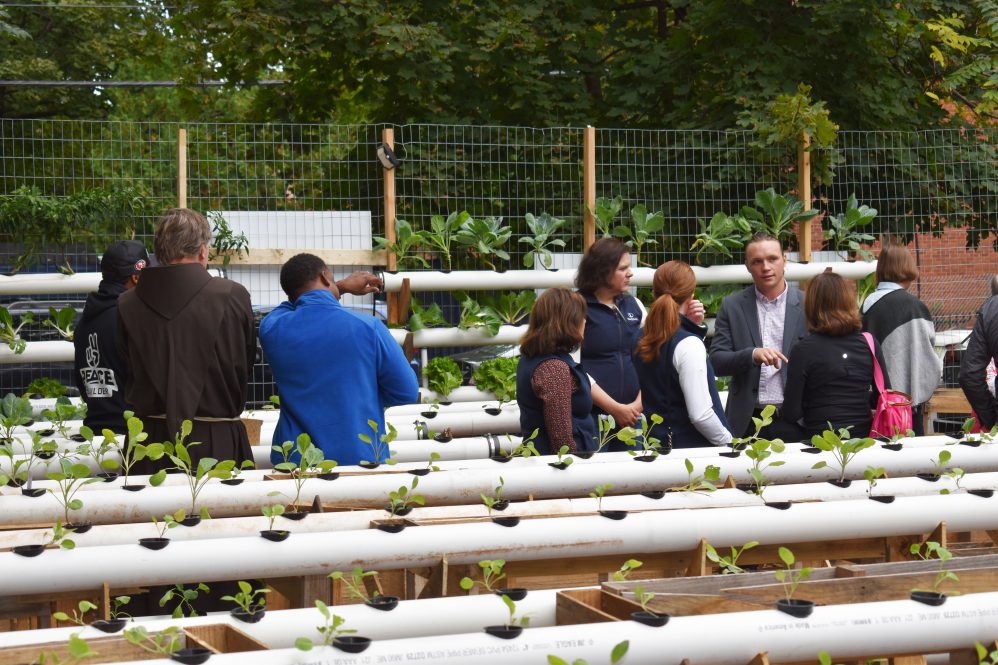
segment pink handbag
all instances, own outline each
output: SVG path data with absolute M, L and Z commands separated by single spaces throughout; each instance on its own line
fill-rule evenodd
M 903 434 L 912 428 L 912 401 L 910 396 L 904 392 L 892 390 L 885 390 L 883 373 L 876 356 L 873 338 L 871 334 L 867 332 L 861 333 L 866 340 L 873 358 L 874 376 L 874 381 L 879 393 L 878 403 L 874 413 L 870 437 L 889 438 L 898 434 Z

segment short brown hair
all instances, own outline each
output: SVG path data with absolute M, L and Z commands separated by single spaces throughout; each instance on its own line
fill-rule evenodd
M 157 262 L 161 264 L 171 264 L 187 257 L 196 256 L 203 245 L 210 245 L 212 233 L 210 224 L 204 216 L 198 212 L 187 208 L 175 208 L 166 211 L 160 218 L 155 229 L 154 248 Z
M 861 323 L 855 294 L 847 281 L 833 272 L 827 271 L 813 278 L 807 288 L 805 299 L 805 314 L 807 325 L 810 331 L 836 336 L 842 336 L 861 330 Z
M 528 328 L 520 343 L 520 354 L 528 358 L 551 354 L 570 353 L 580 345 L 583 339 L 580 329 L 586 315 L 586 302 L 579 294 L 564 288 L 552 288 L 545 291 L 536 301 L 530 316 Z
M 631 250 L 624 242 L 616 238 L 601 238 L 592 245 L 580 261 L 575 279 L 575 285 L 579 292 L 588 295 L 594 294 L 596 290 L 606 285 L 620 261 L 622 256 Z
M 914 257 L 907 247 L 886 242 L 882 246 L 878 259 L 876 271 L 877 282 L 894 282 L 898 283 L 912 281 L 918 278 L 919 273 Z
M 781 253 L 783 250 L 783 244 L 776 236 L 767 231 L 755 231 L 745 245 L 746 254 L 749 246 L 756 243 L 773 241 L 780 245 Z

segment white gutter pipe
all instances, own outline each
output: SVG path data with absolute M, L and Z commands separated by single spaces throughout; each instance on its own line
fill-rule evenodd
M 548 655 L 555 655 L 570 663 L 581 658 L 590 663 L 607 663 L 615 646 L 626 639 L 630 644 L 623 662 L 629 665 L 660 665 L 685 659 L 699 665 L 744 665 L 763 651 L 773 663 L 815 662 L 820 651 L 830 651 L 834 662 L 861 660 L 882 654 L 916 654 L 964 650 L 976 642 L 991 643 L 998 632 L 997 592 L 950 597 L 941 608 L 931 608 L 909 600 L 818 606 L 809 619 L 796 619 L 774 609 L 740 612 L 674 617 L 662 628 L 651 628 L 629 621 L 531 628 L 513 640 L 503 641 L 481 631 L 466 634 L 373 642 L 359 657 L 328 647 L 306 653 L 291 649 L 213 655 L 210 662 L 219 665 L 291 665 L 305 662 L 324 665 L 346 665 L 361 662 L 386 663 L 422 660 L 443 665 L 534 665 L 545 662 Z M 167 660 L 136 661 L 131 665 L 163 665 Z
M 487 271 L 454 271 L 447 273 L 432 271 L 385 273 L 381 275 L 387 292 L 400 292 L 404 280 L 408 278 L 412 292 L 468 290 L 516 290 L 555 287 L 574 288 L 576 269 L 561 269 L 554 271 L 511 270 L 502 273 Z M 877 262 L 852 262 L 841 261 L 824 263 L 788 263 L 785 270 L 787 281 L 802 281 L 813 277 L 829 268 L 834 272 L 848 279 L 860 279 L 875 271 Z M 750 283 L 752 278 L 746 267 L 740 264 L 708 267 L 693 266 L 697 284 Z M 651 286 L 655 268 L 639 267 L 633 269 L 632 286 Z
M 0 276 L 0 295 L 4 296 L 13 295 L 32 295 L 75 294 L 86 293 L 97 290 L 102 277 L 100 272 L 93 273 L 75 273 L 71 275 L 67 275 L 56 273 L 28 273 L 9 276 Z
M 386 418 L 391 419 L 398 417 L 408 417 L 418 416 L 430 423 L 437 415 L 446 414 L 453 414 L 480 411 L 485 408 L 498 407 L 498 400 L 493 396 L 487 396 L 480 400 L 470 400 L 454 402 L 447 404 L 439 404 L 437 409 L 433 410 L 432 398 L 424 402 L 420 402 L 387 408 L 385 414 Z M 425 412 L 435 413 L 432 417 L 428 419 L 420 415 Z
M 454 402 L 455 407 L 458 403 L 467 402 L 477 402 L 494 401 L 496 398 L 494 394 L 483 391 L 474 386 L 460 386 L 454 390 L 445 397 L 427 388 L 420 388 L 420 397 L 423 403 L 431 403 L 435 400 Z
M 581 464 L 559 471 L 542 462 L 520 466 L 521 459 L 458 472 L 434 472 L 419 481 L 419 492 L 430 505 L 478 504 L 482 493 L 491 494 L 501 474 L 505 480 L 504 497 L 515 500 L 587 496 L 597 486 L 612 482 L 614 494 L 634 494 L 684 485 L 688 480 L 684 458 L 667 457 L 650 463 L 632 462 Z M 78 513 L 80 521 L 98 524 L 146 521 L 150 515 L 161 515 L 189 504 L 188 488 L 180 485 L 145 489 L 123 501 L 120 492 L 93 492 Z M 361 476 L 344 476 L 333 482 L 306 479 L 301 497 L 310 503 L 316 495 L 323 502 L 359 507 L 384 505 L 389 491 L 395 491 L 403 481 L 408 485 L 408 475 L 379 473 Z M 921 448 L 895 452 L 879 449 L 861 451 L 847 469 L 846 478 L 859 479 L 867 466 L 883 466 L 892 477 L 909 476 L 927 470 L 936 450 Z M 216 517 L 255 515 L 262 505 L 274 503 L 263 496 L 256 482 L 231 487 L 212 483 L 205 486 L 199 501 Z M 7 524 L 41 524 L 54 522 L 63 513 L 57 501 L 50 495 L 34 498 L 10 494 L 0 497 L 0 513 Z M 782 484 L 828 480 L 839 477 L 836 469 L 811 469 L 813 463 L 827 456 L 795 453 L 772 456 L 771 460 L 784 460 L 785 464 L 765 471 L 770 482 Z M 998 468 L 998 446 L 971 448 L 953 446 L 950 465 L 974 474 Z M 750 482 L 749 461 L 743 457 L 710 459 L 720 468 L 721 479 L 731 474 L 736 481 Z M 277 491 L 288 497 L 295 496 L 292 480 L 267 481 L 264 492 Z
M 414 347 L 421 348 L 459 346 L 475 346 L 509 344 L 517 344 L 526 331 L 527 326 L 514 326 L 502 325 L 496 335 L 491 335 L 482 328 L 475 328 L 463 330 L 455 327 L 427 328 L 412 332 Z M 394 328 L 389 331 L 397 343 L 401 345 L 410 333 L 406 329 Z
M 490 434 L 511 433 L 520 433 L 519 406 L 514 401 L 503 405 L 501 412 L 496 415 L 490 415 L 483 410 L 438 414 L 434 419 L 425 419 L 418 414 L 402 415 L 388 419 L 398 431 L 398 439 L 420 439 L 423 433 L 423 422 L 430 430 L 441 432 L 449 428 L 454 436 L 463 437 Z
M 7 596 L 93 589 L 105 583 L 113 587 L 263 578 L 284 575 L 290 570 L 297 575 L 319 575 L 360 565 L 376 571 L 436 565 L 445 555 L 450 565 L 475 564 L 481 559 L 532 560 L 690 551 L 703 539 L 717 547 L 737 546 L 754 539 L 765 545 L 907 535 L 932 532 L 942 521 L 953 531 L 998 529 L 998 500 L 985 500 L 975 496 L 956 494 L 926 497 L 901 497 L 891 504 L 863 501 L 801 503 L 785 511 L 764 506 L 634 513 L 620 522 L 599 516 L 526 519 L 512 530 L 489 522 L 410 527 L 394 535 L 377 530 L 300 534 L 278 544 L 261 538 L 215 539 L 171 543 L 167 552 L 151 551 L 134 544 L 44 552 L 46 566 L 12 553 L 0 553 L 0 567 L 6 575 L 2 593 Z
M 0 346 L 0 364 L 27 363 L 72 362 L 74 357 L 74 348 L 72 342 L 64 341 L 41 341 L 26 343 L 25 349 L 21 354 L 16 354 L 6 345 Z

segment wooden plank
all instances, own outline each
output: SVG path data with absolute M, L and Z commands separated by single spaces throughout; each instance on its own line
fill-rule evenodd
M 711 571 L 707 563 L 706 548 L 706 540 L 700 539 L 697 547 L 691 555 L 692 559 L 690 564 L 685 573 L 687 577 L 697 577 L 709 575 Z
M 130 644 L 121 635 L 105 637 L 87 637 L 89 649 L 99 655 L 85 659 L 87 665 L 103 663 L 129 662 L 133 661 L 146 660 L 150 657 L 149 652 Z M 0 663 L 30 663 L 37 662 L 41 653 L 54 653 L 58 655 L 58 663 L 69 657 L 67 641 L 60 641 L 34 645 L 4 648 L 0 648 Z
M 798 140 L 797 161 L 798 172 L 797 189 L 797 195 L 806 210 L 811 208 L 811 154 L 809 150 L 810 142 L 810 135 L 806 131 L 801 133 Z M 800 260 L 806 262 L 811 260 L 812 244 L 812 219 L 799 224 L 800 242 Z
M 770 665 L 770 663 L 767 652 L 760 652 L 754 656 L 752 660 L 750 660 L 748 665 Z
M 767 609 L 771 607 L 770 602 L 730 598 L 722 596 L 709 594 L 667 594 L 657 593 L 648 604 L 649 608 L 654 611 L 668 614 L 672 616 L 691 616 L 707 614 L 716 614 Z
M 240 256 L 232 252 L 228 253 L 230 260 L 230 265 L 262 265 L 281 266 L 294 255 L 302 253 L 309 253 L 317 256 L 331 266 L 384 266 L 387 262 L 387 253 L 383 250 L 341 249 L 295 248 L 250 248 Z M 208 264 L 215 266 L 222 265 L 224 253 L 213 258 Z
M 606 593 L 598 589 L 590 588 L 559 591 L 556 595 L 556 625 L 571 625 L 615 621 L 616 617 L 602 610 L 600 599 L 601 594 Z
M 179 128 L 177 140 L 177 200 L 179 208 L 187 208 L 187 128 Z
M 924 655 L 901 655 L 899 656 L 894 656 L 888 659 L 889 665 L 926 665 L 926 660 Z
M 596 228 L 594 212 L 596 197 L 596 140 L 595 127 L 588 126 L 584 129 L 583 140 L 583 220 L 584 224 L 583 233 L 583 252 L 587 251 L 595 241 Z
M 187 646 L 198 646 L 209 649 L 215 653 L 235 653 L 268 650 L 268 646 L 235 627 L 225 624 L 210 624 L 184 627 L 183 631 L 187 636 Z
M 383 170 L 384 178 L 384 193 L 383 197 L 384 209 L 385 237 L 389 246 L 396 242 L 396 223 L 397 213 L 396 202 L 395 169 Z M 382 140 L 388 147 L 394 151 L 394 130 L 390 127 L 383 128 Z M 390 251 L 384 264 L 390 272 L 397 270 L 397 258 L 394 253 Z

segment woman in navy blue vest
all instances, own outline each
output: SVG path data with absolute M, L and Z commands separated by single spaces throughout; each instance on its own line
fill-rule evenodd
M 653 282 L 655 300 L 648 313 L 643 336 L 637 345 L 634 357 L 636 372 L 639 379 L 646 418 L 658 413 L 665 421 L 652 429 L 651 435 L 659 440 L 663 448 L 686 448 L 713 445 L 729 445 L 732 439 L 715 384 L 715 375 L 703 342 L 706 329 L 687 318 L 687 312 L 693 299 L 696 283 L 694 272 L 687 263 L 670 260 L 656 270 Z
M 586 321 L 586 303 L 580 295 L 563 288 L 553 288 L 545 291 L 534 304 L 527 331 L 520 343 L 521 356 L 517 370 L 517 400 L 520 410 L 521 432 L 525 438 L 537 429 L 535 445 L 540 453 L 555 453 L 564 445 L 572 452 L 594 450 L 595 427 L 591 416 L 592 402 L 589 380 L 570 355 L 582 342 Z

